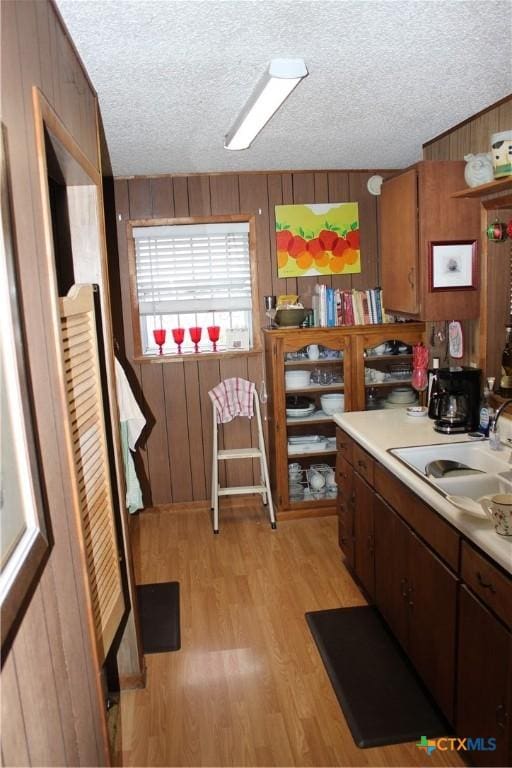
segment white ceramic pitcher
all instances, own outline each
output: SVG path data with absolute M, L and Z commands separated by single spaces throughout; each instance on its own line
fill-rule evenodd
M 473 515 L 480 517 L 482 516 L 482 512 L 493 521 L 496 533 L 502 536 L 512 537 L 512 494 L 497 494 L 490 498 L 483 497 L 477 501 L 475 501 L 467 497 L 457 496 L 447 496 L 447 500 L 459 508 Z

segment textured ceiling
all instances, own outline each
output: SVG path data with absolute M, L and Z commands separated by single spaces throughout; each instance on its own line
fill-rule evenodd
M 402 167 L 421 158 L 421 144 L 511 92 L 512 4 L 509 0 L 408 0 L 57 0 L 58 6 L 97 91 L 115 175 L 285 169 Z M 239 152 L 224 151 L 222 140 L 268 63 L 274 57 L 304 57 L 310 73 L 258 136 L 250 149 Z

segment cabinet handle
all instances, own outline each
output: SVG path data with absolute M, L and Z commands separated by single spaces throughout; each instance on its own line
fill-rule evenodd
M 414 588 L 411 584 L 408 589 L 408 606 L 411 608 L 415 607 L 414 606 L 414 602 L 412 599 L 412 595 L 414 591 Z
M 366 463 L 362 460 L 358 460 L 357 465 L 358 463 L 358 466 L 364 469 L 367 469 L 367 467 Z
M 368 546 L 370 552 L 373 552 L 374 548 L 374 538 L 373 534 L 369 534 L 367 538 Z
M 410 286 L 412 288 L 414 288 L 414 281 L 413 277 L 414 273 L 414 267 L 411 267 L 409 271 L 408 272 L 407 278 Z
M 403 577 L 400 581 L 400 585 L 401 595 L 404 599 L 407 598 L 407 579 Z
M 490 582 L 485 582 L 480 572 L 477 572 L 477 579 L 480 586 L 485 589 L 489 589 L 490 590 L 492 594 L 496 594 L 496 589 L 492 583 Z
M 506 721 L 508 717 L 508 713 L 507 713 L 503 704 L 500 704 L 496 709 L 496 722 L 499 727 L 504 730 L 506 726 Z

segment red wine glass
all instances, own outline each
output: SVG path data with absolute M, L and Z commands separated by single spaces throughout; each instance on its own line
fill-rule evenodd
M 195 353 L 199 352 L 198 345 L 201 339 L 202 333 L 202 327 L 189 327 L 189 331 L 191 339 L 195 346 Z
M 218 349 L 216 344 L 219 339 L 220 333 L 220 326 L 214 325 L 212 326 L 208 326 L 207 329 L 209 338 L 213 345 L 213 350 L 214 352 Z
M 166 329 L 154 329 L 153 332 L 154 339 L 159 348 L 159 354 L 162 355 L 163 353 L 162 348 L 165 343 L 166 337 Z
M 182 328 L 173 328 L 172 331 L 173 338 L 178 347 L 177 353 L 181 355 L 181 344 L 183 343 L 184 339 L 185 330 Z

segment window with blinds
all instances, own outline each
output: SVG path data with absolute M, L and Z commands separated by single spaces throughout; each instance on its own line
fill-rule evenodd
M 154 354 L 157 350 L 152 331 L 159 328 L 167 329 L 164 352 L 177 351 L 170 330 L 180 327 L 185 329 L 185 338 L 180 351 L 187 351 L 195 348 L 186 329 L 194 326 L 204 328 L 200 348 L 206 349 L 210 346 L 206 330 L 209 325 L 220 325 L 219 349 L 222 345 L 226 329 L 252 329 L 252 303 L 251 266 L 248 221 L 225 221 L 221 222 L 190 224 L 176 224 L 132 226 L 135 261 L 135 278 L 140 324 L 142 353 Z

